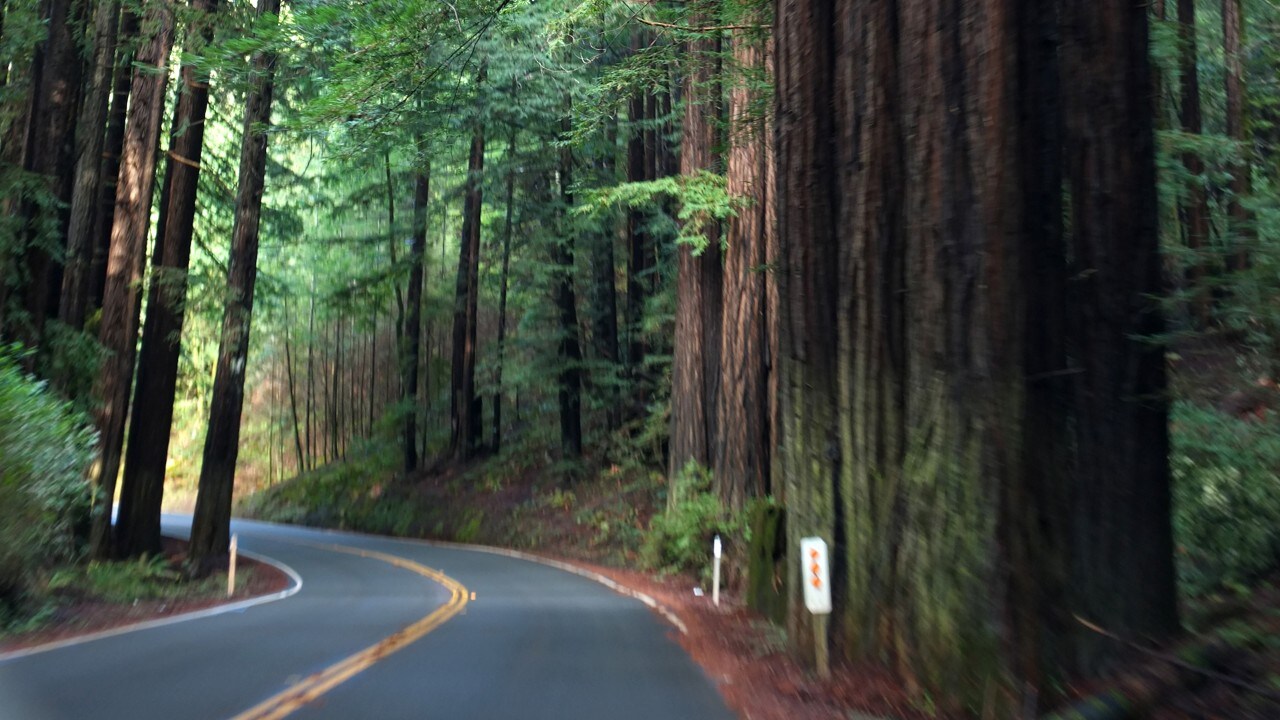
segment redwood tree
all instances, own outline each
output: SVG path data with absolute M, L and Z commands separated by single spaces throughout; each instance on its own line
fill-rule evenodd
M 707 221 L 700 249 L 685 244 L 677 249 L 676 312 L 672 371 L 669 476 L 674 477 L 691 461 L 710 468 L 717 436 L 716 417 L 717 397 L 719 389 L 722 274 L 719 223 Z M 689 43 L 684 96 L 685 107 L 680 158 L 681 174 L 688 179 L 717 167 L 717 126 L 720 109 L 719 60 L 720 41 L 718 35 L 712 34 Z M 695 8 L 692 16 L 697 23 L 715 15 L 710 11 L 718 4 L 713 2 Z
M 198 183 L 209 94 L 209 78 L 190 62 L 181 68 L 177 103 L 172 122 L 166 170 L 163 184 L 145 326 L 143 331 L 133 406 L 139 410 L 132 413 L 125 462 L 117 537 L 120 552 L 126 555 L 157 554 L 161 551 L 160 516 L 177 380 L 188 271 L 195 217 Z M 212 39 L 217 0 L 196 0 L 192 8 L 195 12 L 186 37 L 206 43 Z M 188 47 L 189 52 L 200 48 Z
M 172 8 L 166 3 L 153 5 L 144 23 L 153 33 L 138 51 L 131 92 L 133 99 L 126 120 L 105 281 L 99 340 L 109 354 L 99 374 L 97 391 L 102 403 L 95 418 L 99 434 L 100 460 L 96 468 L 97 497 L 102 506 L 94 519 L 92 539 L 95 554 L 101 557 L 110 552 L 111 507 L 120 466 L 131 385 L 133 378 L 141 300 L 140 287 L 145 261 L 145 241 L 150 223 L 151 203 L 169 56 L 175 34 Z
M 198 570 L 204 570 L 216 559 L 226 554 L 229 545 L 231 506 L 240 436 L 240 425 L 256 276 L 260 218 L 267 160 L 268 132 L 272 105 L 277 51 L 269 45 L 255 53 L 251 63 L 253 84 L 246 102 L 240 163 L 224 310 L 209 419 L 191 535 L 191 561 Z M 275 22 L 280 8 L 280 0 L 259 0 L 258 16 Z

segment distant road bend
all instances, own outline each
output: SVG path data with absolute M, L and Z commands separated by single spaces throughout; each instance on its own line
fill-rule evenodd
M 288 717 L 386 720 L 435 718 L 548 720 L 593 719 L 729 720 L 732 716 L 707 677 L 667 635 L 670 628 L 642 604 L 584 578 L 538 564 L 486 553 L 389 539 L 237 521 L 240 547 L 289 565 L 304 580 L 299 592 L 287 598 L 234 611 L 127 633 L 28 655 L 0 656 L 0 720 L 263 720 Z M 166 532 L 186 534 L 189 518 L 166 518 Z

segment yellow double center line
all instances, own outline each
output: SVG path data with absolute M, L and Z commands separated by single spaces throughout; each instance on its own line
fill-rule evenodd
M 300 681 L 279 694 L 236 716 L 232 720 L 278 720 L 295 712 L 380 660 L 400 650 L 419 639 L 462 611 L 468 603 L 468 591 L 462 584 L 440 572 L 409 560 L 393 555 L 336 545 L 323 545 L 323 549 L 379 560 L 424 576 L 442 585 L 451 592 L 450 600 L 425 617 L 345 659 Z

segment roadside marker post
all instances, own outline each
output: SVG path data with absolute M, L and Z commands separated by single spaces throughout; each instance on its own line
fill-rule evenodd
M 814 640 L 817 670 L 820 677 L 826 680 L 830 675 L 829 652 L 827 639 L 828 618 L 832 608 L 829 573 L 828 549 L 825 541 L 818 537 L 801 538 L 800 548 L 801 554 L 801 565 L 804 570 L 803 579 L 804 598 L 806 607 L 813 616 Z
M 236 534 L 233 534 L 230 543 L 230 554 L 228 572 L 227 597 L 233 597 L 235 590 L 236 569 L 237 561 L 237 552 L 238 538 Z
M 714 559 L 713 568 L 713 604 L 718 607 L 719 606 L 720 582 L 720 571 L 722 552 L 722 545 L 720 536 L 718 534 L 714 536 L 713 547 L 713 555 Z

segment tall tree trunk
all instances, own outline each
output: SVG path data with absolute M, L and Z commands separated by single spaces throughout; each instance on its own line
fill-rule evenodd
M 627 212 L 627 285 L 625 314 L 628 342 L 628 373 L 634 395 L 632 417 L 641 414 L 647 401 L 645 392 L 641 386 L 646 349 L 642 330 L 644 310 L 653 271 L 652 241 L 647 227 L 651 219 L 651 213 L 645 208 L 632 207 Z M 635 183 L 651 179 L 653 132 L 644 126 L 644 122 L 653 120 L 647 113 L 646 93 L 637 89 L 628 101 L 628 113 L 630 124 L 630 135 L 627 146 L 627 181 Z M 631 43 L 632 53 L 639 52 L 643 46 L 644 36 L 638 32 L 633 32 Z
M 592 278 L 589 307 L 594 351 L 601 361 L 601 366 L 592 372 L 599 375 L 599 379 L 593 381 L 605 406 L 606 428 L 611 434 L 621 426 L 622 418 L 619 388 L 622 367 L 619 355 L 615 247 L 619 233 L 616 218 L 610 217 L 601 231 L 589 235 Z M 615 182 L 614 154 L 610 152 L 600 162 L 598 167 L 606 182 Z M 606 131 L 607 143 L 611 150 L 616 144 L 617 125 L 615 120 Z
M 1170 517 L 1165 349 L 1153 340 L 1164 332 L 1160 310 L 1150 298 L 1162 290 L 1156 222 L 1155 151 L 1149 103 L 1151 87 L 1148 52 L 1148 19 L 1144 7 L 1121 0 L 1102 0 L 1085 6 L 1064 3 L 1063 87 L 1066 128 L 1071 260 L 1068 277 L 1083 278 L 1069 286 L 1071 354 L 1082 371 L 1073 376 L 1076 406 L 1071 584 L 1075 614 L 1124 637 L 1159 639 L 1178 628 Z M 1080 632 L 1076 644 L 1076 660 L 1083 668 L 1096 670 L 1121 651 L 1114 643 L 1093 633 Z
M 160 516 L 179 364 L 188 269 L 195 218 L 198 182 L 208 101 L 208 78 L 189 62 L 182 67 L 161 200 L 146 319 L 142 339 L 135 394 L 124 473 L 117 537 L 120 552 L 128 557 L 161 552 Z M 187 37 L 206 45 L 212 39 L 217 0 L 196 0 L 192 7 L 196 13 L 188 29 Z M 188 47 L 190 53 L 200 48 Z
M 89 303 L 90 282 L 89 271 L 92 258 L 94 221 L 100 197 L 100 179 L 103 166 L 103 153 L 120 15 L 120 0 L 99 0 L 94 12 L 93 50 L 89 77 L 79 112 L 73 185 L 68 229 L 65 268 L 61 292 L 60 319 L 75 330 L 83 327 Z
M 504 367 L 506 344 L 508 282 L 513 226 L 517 130 L 511 129 L 506 160 L 508 167 L 506 183 L 506 201 L 500 276 L 497 341 L 497 351 L 498 355 L 496 367 L 495 390 L 493 400 L 493 452 L 500 452 L 502 439 L 502 375 Z
M 475 455 L 481 442 L 481 407 L 475 389 L 476 344 L 478 297 L 478 270 L 480 243 L 485 131 L 482 122 L 477 121 L 473 134 L 468 164 L 468 175 L 460 243 L 453 330 L 451 401 L 451 455 L 458 459 L 469 459 Z M 482 84 L 486 76 L 486 70 L 482 65 L 477 82 Z
M 289 333 L 289 321 L 286 302 L 285 335 L 284 341 L 286 374 L 297 460 L 297 473 L 303 473 L 306 468 L 306 459 L 303 447 L 297 400 L 297 385 L 295 377 L 291 339 Z
M 140 288 L 145 261 L 145 241 L 150 223 L 150 212 L 169 55 L 174 37 L 172 8 L 165 2 L 152 6 L 147 24 L 155 33 L 138 51 L 131 93 L 135 100 L 128 112 L 118 180 L 99 340 L 109 354 L 98 377 L 98 395 L 103 402 L 96 416 L 99 440 L 100 457 L 94 482 L 101 507 L 93 522 L 92 547 L 97 558 L 110 554 L 111 510 L 121 458 L 138 335 Z
M 24 202 L 22 215 L 25 222 L 25 305 L 28 325 L 23 335 L 33 347 L 39 345 L 47 318 L 58 317 L 67 222 L 66 204 L 70 202 L 75 156 L 75 134 L 84 64 L 76 38 L 76 28 L 83 22 L 84 0 L 45 0 L 45 40 L 37 46 L 32 65 L 32 96 L 24 169 L 41 179 L 48 199 L 29 198 Z
M 570 147 L 566 143 L 560 150 L 559 164 L 560 188 L 563 205 L 563 213 L 560 236 L 552 240 L 552 262 L 557 268 L 555 279 L 555 295 L 560 323 L 558 387 L 562 458 L 566 460 L 576 460 L 581 457 L 582 447 L 581 416 L 581 352 L 574 286 L 574 233 L 567 218 L 573 205 L 572 182 L 573 159 Z M 562 122 L 562 136 L 567 137 L 571 131 L 570 118 L 566 117 Z
M 767 252 L 772 232 L 767 211 L 774 200 L 768 188 L 769 140 L 764 120 L 753 114 L 757 101 L 745 79 L 735 84 L 729 99 L 731 136 L 727 175 L 729 195 L 750 198 L 751 204 L 729 220 L 725 258 L 721 357 L 721 389 L 717 405 L 719 435 L 714 454 L 714 480 L 718 496 L 731 508 L 741 509 L 749 498 L 764 496 L 769 490 L 770 454 L 770 349 L 767 333 L 769 319 L 777 310 L 768 306 L 770 275 L 763 270 L 771 260 Z M 735 65 L 749 72 L 762 71 L 766 64 L 764 41 L 737 30 L 732 42 Z
M 132 85 L 133 68 L 141 19 L 134 11 L 123 9 L 118 32 L 117 52 L 111 84 L 111 99 L 102 153 L 99 183 L 99 199 L 95 209 L 91 241 L 86 317 L 102 307 L 106 276 L 106 269 L 115 212 L 115 201 L 122 156 L 127 112 Z
M 309 298 L 309 311 L 307 341 L 307 394 L 305 406 L 305 417 L 307 460 L 304 470 L 313 469 L 315 464 L 316 450 L 316 438 L 314 425 L 315 409 L 315 345 L 314 341 L 315 325 L 315 278 L 312 274 Z
M 1190 152 L 1184 154 L 1183 161 L 1193 180 L 1187 197 L 1181 208 L 1181 217 L 1186 246 L 1190 252 L 1190 264 L 1185 275 L 1192 298 L 1192 315 L 1201 326 L 1208 321 L 1209 297 L 1204 281 L 1203 251 L 1209 236 L 1209 216 L 1206 193 L 1203 181 L 1204 165 L 1198 153 Z M 1181 84 L 1180 124 L 1184 132 L 1199 135 L 1202 131 L 1201 100 L 1198 75 L 1195 0 L 1177 0 L 1180 47 L 1179 61 Z
M 44 333 L 45 320 L 58 316 L 68 215 L 65 206 L 69 205 L 76 162 L 76 124 L 84 63 L 77 44 L 76 29 L 84 20 L 82 14 L 87 5 L 81 0 L 45 0 L 45 41 L 37 45 L 32 67 L 31 123 L 28 127 L 24 169 L 40 178 L 49 197 L 45 200 L 29 199 L 23 203 L 22 215 L 26 226 L 26 259 L 26 299 L 28 339 L 35 347 Z
M 722 275 L 719 222 L 707 221 L 704 250 L 697 254 L 687 245 L 677 248 L 676 326 L 672 374 L 669 476 L 674 478 L 690 461 L 710 468 L 717 430 L 715 413 L 720 382 L 720 371 Z M 720 41 L 718 37 L 699 39 L 690 43 L 685 84 L 685 111 L 681 150 L 681 174 L 690 179 L 701 172 L 715 170 L 718 161 L 715 152 L 720 95 L 719 62 Z M 695 21 L 712 16 L 705 10 L 694 14 Z
M 246 105 L 237 197 L 228 272 L 228 284 L 209 420 L 190 542 L 191 560 L 199 568 L 205 568 L 228 551 L 232 494 L 239 446 L 240 424 L 255 282 L 261 208 L 267 158 L 268 126 L 270 122 L 277 53 L 272 47 L 257 51 L 252 62 L 254 80 Z M 258 16 L 275 22 L 280 8 L 280 0 L 259 0 Z
M 427 240 L 427 215 L 430 199 L 430 162 L 425 160 L 415 179 L 414 208 L 408 294 L 408 315 L 401 355 L 402 368 L 405 378 L 402 390 L 402 400 L 404 417 L 403 434 L 403 447 L 406 475 L 417 470 L 419 460 L 417 452 L 417 431 L 419 367 L 421 348 L 422 298 L 423 293 L 425 253 Z
M 1228 211 L 1231 224 L 1233 245 L 1227 264 L 1230 270 L 1241 270 L 1249 267 L 1249 253 L 1248 246 L 1253 234 L 1249 224 L 1249 214 L 1240 200 L 1251 195 L 1252 149 L 1248 124 L 1246 90 L 1243 60 L 1243 48 L 1244 20 L 1241 0 L 1222 0 L 1223 46 L 1226 69 L 1225 89 L 1226 95 L 1226 136 L 1237 142 L 1240 159 L 1231 169 L 1230 197 Z

